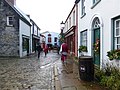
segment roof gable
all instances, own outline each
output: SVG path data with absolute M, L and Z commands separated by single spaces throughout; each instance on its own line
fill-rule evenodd
M 29 23 L 31 26 L 30 22 L 30 18 L 20 10 L 17 6 L 10 3 L 9 1 L 5 0 L 10 7 L 23 19 Z

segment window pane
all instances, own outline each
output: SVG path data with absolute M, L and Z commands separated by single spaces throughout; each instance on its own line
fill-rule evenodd
M 12 17 L 9 17 L 9 20 L 12 20 Z
M 120 49 L 120 45 L 117 45 L 117 49 Z
M 82 32 L 81 33 L 81 45 L 87 46 L 87 31 L 86 30 Z
M 120 27 L 120 20 L 119 20 L 117 21 L 116 22 L 116 28 Z
M 75 25 L 75 10 L 73 13 L 73 25 Z
M 85 13 L 85 5 L 84 4 L 85 0 L 82 0 L 81 5 L 82 3 L 81 7 L 82 11 L 81 9 L 81 14 L 84 15 Z
M 9 25 L 13 25 L 13 21 L 9 21 Z
M 57 44 L 58 43 L 54 43 L 55 47 Z
M 83 41 L 82 45 L 85 46 L 86 46 L 86 41 Z
M 27 49 L 27 39 L 23 37 L 22 38 L 23 42 L 22 43 L 23 51 L 26 51 Z
M 116 29 L 116 36 L 120 35 L 119 34 L 119 29 Z
M 120 37 L 118 37 L 117 40 L 117 44 L 120 44 Z
M 48 38 L 48 42 L 51 42 L 51 38 Z
M 13 25 L 13 18 L 14 17 L 10 16 L 8 18 L 8 25 Z
M 115 20 L 114 25 L 115 23 L 114 32 L 115 34 L 114 39 L 115 43 L 114 41 L 114 49 L 120 49 L 120 19 L 116 19 L 118 20 Z
M 95 0 L 93 0 L 93 5 L 95 2 Z
M 54 41 L 55 42 L 57 42 L 57 38 L 55 36 Z

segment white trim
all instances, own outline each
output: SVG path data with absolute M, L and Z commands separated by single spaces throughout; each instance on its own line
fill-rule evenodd
M 67 37 L 75 33 L 73 31 L 71 32 L 67 35 L 64 37 Z
M 12 23 L 13 21 L 13 16 L 9 16 L 7 16 L 7 26 L 13 26 L 13 24 L 10 24 L 10 19 L 9 18 L 11 17 L 12 19 Z
M 91 34 L 90 32 L 91 36 L 91 41 L 93 39 L 92 36 L 92 29 L 93 31 L 92 26 L 93 20 L 97 17 L 100 21 L 100 26 L 99 24 L 100 28 L 100 43 L 101 41 L 100 48 L 100 68 L 102 68 L 102 64 L 104 63 L 103 60 L 103 42 L 102 44 L 103 40 L 103 22 L 102 17 L 98 14 L 94 14 L 92 18 L 91 17 L 90 26 L 90 30 Z M 91 44 L 91 51 L 92 49 L 92 42 Z
M 119 29 L 120 30 L 120 26 L 116 28 L 116 23 L 118 20 L 120 24 L 120 19 L 115 19 L 115 21 L 113 23 L 115 24 L 114 29 L 114 37 L 113 37 L 115 41 L 114 44 L 114 48 L 117 49 L 118 49 L 117 46 L 120 45 L 120 44 L 117 44 L 117 40 L 120 36 L 120 32 L 119 31 L 119 35 L 116 35 L 117 31 L 116 33 L 116 29 Z

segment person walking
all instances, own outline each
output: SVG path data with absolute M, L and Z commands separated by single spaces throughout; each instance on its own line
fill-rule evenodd
M 44 52 L 45 54 L 45 58 L 48 52 L 48 47 L 49 46 L 45 45 Z
M 38 60 L 40 57 L 40 53 L 42 50 L 40 43 L 39 42 L 37 46 L 38 56 Z
M 57 51 L 58 55 L 60 51 L 60 46 L 58 44 L 57 46 Z
M 64 40 L 64 44 L 63 42 L 60 49 L 61 55 L 61 59 L 64 65 L 64 61 L 67 59 L 68 47 L 68 46 Z

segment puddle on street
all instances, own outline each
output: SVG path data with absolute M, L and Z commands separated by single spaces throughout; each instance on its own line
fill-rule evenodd
M 40 67 L 41 68 L 45 68 L 51 65 L 52 64 L 46 64 Z

